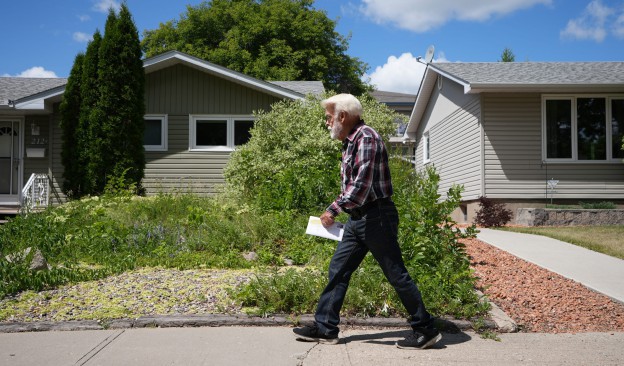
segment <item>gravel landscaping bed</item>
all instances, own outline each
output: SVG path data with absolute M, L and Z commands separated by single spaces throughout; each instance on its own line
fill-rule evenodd
M 133 319 L 158 315 L 237 314 L 241 312 L 240 306 L 232 302 L 227 295 L 227 289 L 247 281 L 253 274 L 252 270 L 229 270 L 201 269 L 180 271 L 175 269 L 147 268 L 99 280 L 65 286 L 55 290 L 36 292 L 25 292 L 0 301 L 0 323 L 27 322 L 55 322 L 73 320 L 88 320 Z M 464 241 L 478 280 L 478 289 L 513 319 L 520 327 L 521 331 L 551 333 L 624 331 L 624 305 L 614 301 L 579 284 L 475 239 Z
M 586 287 L 579 283 L 547 270 L 476 239 L 464 240 L 467 252 L 471 258 L 471 264 L 478 279 L 478 287 L 490 300 L 496 304 L 516 322 L 523 331 L 547 333 L 564 333 L 624 331 L 624 305 Z

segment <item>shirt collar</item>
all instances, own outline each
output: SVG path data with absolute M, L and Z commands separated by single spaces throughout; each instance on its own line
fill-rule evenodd
M 350 132 L 343 142 L 344 143 L 352 142 L 355 137 L 355 136 L 359 130 L 363 127 L 365 123 L 364 122 L 361 118 L 355 125 Z

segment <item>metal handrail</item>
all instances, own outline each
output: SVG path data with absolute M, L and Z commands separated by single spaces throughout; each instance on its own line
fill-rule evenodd
M 48 207 L 49 203 L 50 185 L 50 180 L 47 174 L 39 173 L 33 173 L 22 190 L 22 208 L 31 209 Z

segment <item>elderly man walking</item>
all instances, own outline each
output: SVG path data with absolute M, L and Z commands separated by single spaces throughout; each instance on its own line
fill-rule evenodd
M 396 291 L 410 316 L 409 320 L 413 331 L 408 337 L 396 343 L 397 347 L 407 349 L 424 349 L 430 347 L 440 340 L 442 336 L 434 326 L 432 317 L 425 308 L 419 290 L 411 278 L 404 264 L 397 239 L 399 218 L 395 205 L 391 198 L 393 192 L 386 148 L 380 135 L 361 119 L 362 107 L 358 99 L 351 94 L 339 94 L 320 102 L 325 109 L 326 125 L 330 131 L 330 136 L 343 142 L 341 173 L 341 193 L 322 215 L 321 220 L 326 227 L 334 223 L 334 218 L 342 211 L 350 215 L 344 229 L 343 237 L 336 249 L 329 266 L 329 281 L 319 300 L 313 325 L 293 329 L 297 340 L 333 344 L 338 344 L 340 312 L 351 277 L 369 251 L 380 265 L 386 277 Z

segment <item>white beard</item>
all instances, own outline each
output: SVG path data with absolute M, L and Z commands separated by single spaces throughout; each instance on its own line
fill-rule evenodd
M 333 139 L 339 139 L 339 137 L 342 133 L 343 129 L 341 124 L 339 123 L 334 122 L 333 127 L 327 129 L 331 130 L 330 131 L 330 137 Z

